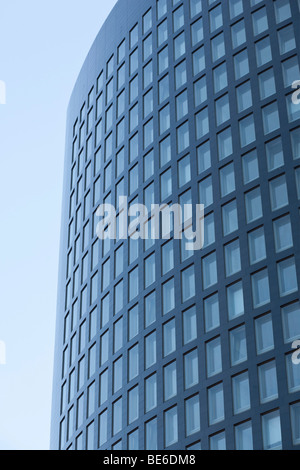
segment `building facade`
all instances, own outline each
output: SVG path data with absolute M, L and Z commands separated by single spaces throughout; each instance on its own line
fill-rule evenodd
M 79 75 L 68 109 L 53 397 L 51 444 L 52 449 L 160 449 L 297 449 L 300 443 L 300 366 L 292 360 L 293 342 L 300 338 L 299 276 L 300 272 L 300 105 L 292 101 L 292 82 L 299 80 L 300 20 L 300 0 L 119 0 L 100 31 Z M 118 206 L 119 195 L 127 195 L 129 203 L 205 204 L 205 240 L 203 249 L 192 252 L 186 249 L 186 240 L 99 240 L 96 235 L 97 207 L 104 202 Z

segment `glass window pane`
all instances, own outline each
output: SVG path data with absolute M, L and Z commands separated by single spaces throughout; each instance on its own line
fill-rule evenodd
M 224 401 L 223 384 L 221 383 L 213 387 L 208 390 L 208 394 L 209 416 L 209 424 L 212 425 L 220 422 L 224 420 L 225 415 L 224 414 Z
M 233 396 L 233 400 L 234 414 L 242 413 L 250 408 L 251 405 L 250 400 L 250 391 L 249 378 L 248 371 L 244 373 L 236 376 L 232 378 Z
M 262 426 L 263 436 L 264 450 L 279 450 L 282 448 L 281 425 L 280 420 L 280 416 L 279 410 L 275 411 L 262 416 Z
M 243 326 L 236 328 L 230 332 L 230 341 L 231 361 L 231 365 L 233 366 L 241 363 L 247 360 L 247 351 L 246 334 L 246 330 L 244 324 Z
M 260 403 L 265 403 L 273 400 L 278 398 L 278 389 L 277 378 L 276 365 L 275 361 L 271 361 L 258 367 L 259 376 Z

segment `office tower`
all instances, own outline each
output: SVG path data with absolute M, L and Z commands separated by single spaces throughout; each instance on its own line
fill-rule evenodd
M 300 105 L 293 101 L 293 82 L 299 79 L 299 0 L 119 0 L 98 35 L 87 57 L 74 89 L 68 109 L 53 401 L 52 448 L 69 449 L 114 449 L 294 449 L 300 444 L 300 366 L 292 361 L 293 342 L 300 338 L 299 274 L 300 270 Z M 111 203 L 117 208 L 117 226 L 121 216 L 118 202 L 120 194 L 127 196 L 129 207 L 136 203 L 205 204 L 204 248 L 189 252 L 186 239 L 151 239 L 135 241 L 128 238 L 100 241 L 95 230 L 100 219 L 96 212 L 101 203 Z

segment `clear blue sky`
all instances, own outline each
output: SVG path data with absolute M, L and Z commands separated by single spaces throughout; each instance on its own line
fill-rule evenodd
M 49 449 L 49 440 L 55 319 L 63 168 L 66 109 L 72 89 L 85 57 L 96 35 L 116 0 L 43 0 L 14 0 L 8 1 L 0 0 L 0 80 L 6 81 L 7 93 L 7 104 L 0 106 L 0 340 L 5 341 L 7 350 L 7 364 L 0 367 L 0 449 Z

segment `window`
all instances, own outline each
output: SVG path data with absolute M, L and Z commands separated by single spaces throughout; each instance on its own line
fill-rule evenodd
M 239 364 L 247 360 L 247 353 L 246 332 L 245 325 L 244 325 L 230 331 L 230 345 L 231 361 L 231 365 L 234 366 Z
M 191 18 L 192 18 L 197 15 L 202 11 L 202 0 L 190 0 L 190 12 Z
M 174 59 L 175 61 L 179 59 L 182 55 L 184 55 L 186 51 L 185 42 L 185 34 L 184 32 L 182 33 L 174 39 Z
M 220 422 L 224 420 L 225 416 L 224 405 L 224 399 L 223 384 L 221 383 L 209 389 L 208 390 L 208 395 L 209 417 L 209 426 Z
M 284 175 L 274 179 L 269 183 L 270 187 L 271 207 L 273 211 L 277 210 L 287 205 L 288 205 L 288 197 L 286 181 L 285 175 Z
M 256 43 L 256 57 L 257 67 L 263 66 L 267 63 L 272 60 L 272 53 L 271 48 L 270 39 L 271 38 L 267 37 Z
M 190 144 L 189 137 L 189 123 L 187 122 L 183 124 L 178 128 L 177 129 L 177 151 L 179 155 L 181 153 L 188 148 Z
M 300 198 L 300 170 L 298 167 L 295 171 L 296 185 L 297 191 L 297 195 L 299 201 Z
M 206 344 L 206 361 L 207 373 L 207 377 L 211 377 L 217 374 L 222 372 L 222 361 L 221 342 L 221 338 L 219 337 L 207 343 Z
M 138 41 L 138 25 L 136 25 L 130 32 L 130 48 L 134 47 Z
M 228 128 L 218 134 L 218 151 L 219 159 L 220 161 L 226 158 L 233 153 L 233 147 L 232 138 L 231 127 L 228 127 Z
M 267 8 L 263 7 L 252 14 L 253 30 L 254 36 L 258 35 L 267 30 L 268 28 L 268 21 L 266 9 Z
M 233 49 L 238 47 L 242 45 L 242 44 L 246 42 L 246 35 L 245 24 L 244 20 L 241 20 L 233 25 L 232 27 L 231 25 L 231 31 L 232 43 Z
M 216 284 L 218 279 L 217 274 L 217 265 L 216 252 L 213 252 L 213 253 L 202 259 L 202 275 L 203 289 L 206 289 Z
M 145 369 L 149 368 L 156 363 L 156 332 L 153 332 L 153 333 L 146 337 L 145 340 Z
M 247 48 L 239 53 L 234 56 L 234 64 L 235 76 L 236 80 L 240 79 L 241 78 L 249 73 L 249 64 Z
M 186 427 L 186 436 L 189 436 L 195 434 L 195 433 L 200 431 L 200 408 L 199 395 L 197 395 L 185 401 L 185 405 Z
M 263 213 L 262 214 L 262 209 L 261 192 L 259 187 L 245 194 L 246 213 L 247 223 L 250 223 L 262 217 Z
M 254 264 L 259 262 L 266 258 L 266 246 L 265 241 L 264 228 L 262 227 L 258 229 L 249 233 L 248 235 L 249 255 L 250 260 L 250 264 Z
M 173 31 L 174 33 L 184 25 L 184 16 L 183 5 L 173 12 Z
M 241 112 L 247 109 L 252 106 L 252 94 L 250 80 L 242 85 L 238 86 L 236 90 L 237 94 L 238 112 Z
M 228 94 L 227 94 L 222 97 L 217 100 L 216 100 L 215 104 L 216 124 L 218 126 L 230 119 L 230 113 L 229 98 Z
M 157 28 L 157 37 L 158 47 L 159 47 L 167 40 L 168 36 L 168 25 L 167 20 L 166 18 Z
M 295 445 L 299 445 L 300 443 L 300 434 L 299 430 L 300 414 L 300 404 L 299 402 L 294 404 L 290 407 L 291 419 L 292 428 L 293 444 Z
M 143 17 L 143 33 L 145 34 L 151 29 L 152 25 L 152 10 L 150 9 Z
M 213 192 L 212 177 L 210 176 L 202 180 L 199 184 L 199 196 L 200 204 L 204 204 L 205 208 L 212 204 L 213 202 Z
M 284 54 L 294 49 L 296 46 L 294 31 L 293 25 L 290 25 L 285 27 L 278 31 L 278 37 L 280 53 Z
M 185 355 L 184 358 L 184 368 L 185 388 L 186 390 L 198 384 L 199 380 L 198 356 L 198 352 L 197 349 L 196 349 L 191 352 Z
M 167 75 L 159 81 L 159 104 L 164 103 L 162 102 L 169 98 L 169 75 Z
M 298 285 L 296 268 L 294 256 L 278 263 L 277 265 L 278 277 L 280 296 L 282 297 L 290 294 L 298 290 Z
M 263 118 L 264 134 L 266 135 L 277 130 L 280 126 L 279 114 L 277 102 L 275 102 L 263 108 L 262 111 Z
M 265 403 L 273 400 L 278 398 L 278 387 L 277 380 L 276 365 L 275 361 L 271 361 L 259 366 L 258 369 L 259 382 L 260 398 L 260 403 Z
M 204 46 L 201 46 L 200 48 L 196 50 L 193 54 L 193 75 L 195 76 L 201 73 L 205 68 L 205 62 L 206 64 L 205 55 Z
M 195 306 L 194 306 L 183 312 L 183 341 L 184 345 L 185 345 L 193 341 L 197 338 L 197 319 L 196 310 Z
M 252 290 L 253 304 L 254 308 L 258 308 L 270 302 L 270 297 L 269 280 L 267 268 L 263 270 L 258 272 L 252 275 L 251 279 L 252 281 Z
M 224 62 L 224 63 L 215 68 L 213 72 L 214 82 L 214 89 L 215 93 L 217 93 L 228 86 L 228 82 L 227 69 L 226 62 Z
M 241 147 L 245 147 L 256 140 L 256 134 L 255 129 L 254 118 L 252 114 L 239 121 L 240 141 Z
M 113 435 L 115 435 L 121 431 L 122 429 L 122 398 L 121 398 L 114 403 L 113 404 Z
M 219 303 L 218 294 L 214 294 L 214 295 L 204 300 L 204 304 L 205 324 L 205 331 L 207 332 L 211 331 L 220 326 L 220 320 Z
M 177 395 L 177 377 L 176 366 L 176 362 L 172 362 L 172 363 L 165 367 L 164 368 L 164 401 L 167 401 Z
M 203 144 L 200 145 L 197 149 L 198 170 L 198 174 L 202 173 L 211 167 L 211 157 L 210 142 L 208 141 Z
M 156 373 L 145 380 L 145 411 L 146 413 L 150 411 L 155 408 L 156 408 L 157 404 L 157 377 Z
M 286 354 L 286 366 L 288 381 L 288 385 L 289 393 L 293 393 L 300 390 L 300 370 L 299 365 L 293 363 L 292 356 L 292 354 L 288 354 L 287 356 Z
M 157 419 L 155 418 L 145 424 L 145 444 L 146 450 L 157 450 Z
M 274 72 L 273 68 L 270 68 L 270 69 L 258 75 L 259 83 L 260 96 L 261 100 L 263 100 L 276 93 L 276 86 L 275 81 Z
M 291 224 L 290 216 L 288 215 L 278 219 L 273 222 L 276 252 L 280 252 L 285 250 L 293 246 L 293 240 Z
M 225 55 L 225 48 L 224 33 L 222 33 L 220 34 L 211 40 L 212 59 L 213 61 L 214 62 L 218 60 Z
M 221 432 L 219 433 L 214 435 L 209 438 L 210 451 L 211 450 L 218 451 L 225 451 L 226 449 L 226 439 L 225 432 Z
M 123 358 L 122 357 L 113 363 L 113 393 L 115 393 L 122 388 L 122 377 L 123 365 L 122 360 Z
M 249 375 L 247 371 L 243 373 L 236 376 L 232 378 L 233 396 L 233 406 L 235 415 L 241 413 L 245 412 L 246 410 L 250 409 L 251 404 L 250 399 L 250 394 Z
M 225 249 L 225 264 L 226 276 L 228 277 L 240 271 L 241 269 L 240 243 L 238 239 L 225 246 L 224 251 Z
M 277 24 L 282 22 L 286 20 L 291 17 L 291 13 L 290 2 L 289 0 L 276 0 L 274 3 L 275 15 Z
M 279 410 L 275 411 L 262 416 L 262 426 L 263 436 L 264 450 L 281 450 L 282 446 L 281 427 Z
M 185 60 L 175 67 L 175 84 L 176 90 L 177 90 L 183 86 L 187 81 L 186 61 Z
M 138 345 L 133 346 L 129 351 L 128 360 L 128 381 L 130 381 L 137 377 L 139 369 L 139 360 Z
M 192 46 L 194 46 L 200 42 L 203 41 L 204 37 L 203 28 L 203 19 L 201 18 L 195 22 L 191 27 L 192 41 Z
M 256 349 L 258 355 L 274 349 L 274 342 L 273 327 L 272 318 L 271 314 L 267 314 L 256 319 L 255 322 L 256 344 Z
M 292 146 L 293 158 L 295 160 L 300 158 L 300 128 L 297 128 L 290 133 Z
M 163 315 L 165 315 L 175 308 L 175 293 L 174 278 L 163 284 Z
M 177 407 L 174 407 L 169 410 L 165 412 L 164 416 L 165 426 L 165 446 L 167 447 L 171 445 L 176 443 L 178 440 L 178 424 Z
M 139 391 L 138 387 L 134 388 L 128 392 L 128 424 L 130 424 L 136 420 L 138 419 L 139 413 Z
M 298 58 L 295 56 L 293 57 L 288 59 L 283 62 L 282 63 L 282 69 L 284 82 L 284 86 L 289 88 L 295 79 L 295 77 L 299 77 L 300 73 Z
M 232 19 L 239 15 L 243 13 L 243 1 L 241 0 L 229 0 L 229 4 L 230 18 Z
M 227 204 L 222 207 L 223 232 L 224 236 L 226 236 L 235 231 L 238 229 L 238 219 L 237 204 L 236 200 L 233 200 L 233 201 Z
M 191 179 L 191 171 L 190 156 L 188 155 L 182 159 L 178 162 L 178 174 L 179 182 L 178 180 L 179 187 L 181 187 L 188 183 Z
M 144 68 L 143 71 L 143 83 L 144 89 L 146 88 L 152 83 L 153 79 L 153 64 L 151 60 Z M 135 96 L 137 91 L 137 85 L 136 83 L 135 92 Z M 131 101 L 132 103 L 132 98 Z
M 188 114 L 188 100 L 187 91 L 184 91 L 184 92 L 177 96 L 176 99 L 176 116 L 177 120 L 181 120 L 184 116 Z
M 223 25 L 222 7 L 220 4 L 219 6 L 211 10 L 209 14 L 210 20 L 210 32 L 212 33 Z
M 223 197 L 234 191 L 235 191 L 235 178 L 234 165 L 233 163 L 224 167 L 220 170 L 220 176 L 221 196 Z
M 235 426 L 235 434 L 236 450 L 253 450 L 253 440 L 252 425 L 251 421 L 247 421 L 247 422 Z
M 170 109 L 169 105 L 166 105 L 159 113 L 159 125 L 160 135 L 167 131 L 170 127 Z
M 280 137 L 271 141 L 266 144 L 266 152 L 268 167 L 268 171 L 271 171 L 280 167 L 284 165 L 284 159 L 282 141 L 281 137 Z
M 182 271 L 181 275 L 182 291 L 182 301 L 183 303 L 192 297 L 195 296 L 195 278 L 194 265 L 193 265 L 188 268 L 183 271 Z
M 138 294 L 139 287 L 138 286 L 138 267 L 137 267 L 129 273 L 129 301 L 133 300 Z
M 163 347 L 164 357 L 172 353 L 176 350 L 176 336 L 175 319 L 174 319 L 163 325 Z
M 292 342 L 300 336 L 300 306 L 299 302 L 296 302 L 284 307 L 281 309 L 283 326 L 284 340 L 286 344 Z
M 169 169 L 161 175 L 160 180 L 161 197 L 161 201 L 163 201 L 169 197 L 172 193 L 172 171 L 173 170 Z
M 158 20 L 167 13 L 167 1 L 165 0 L 157 0 L 157 20 Z

